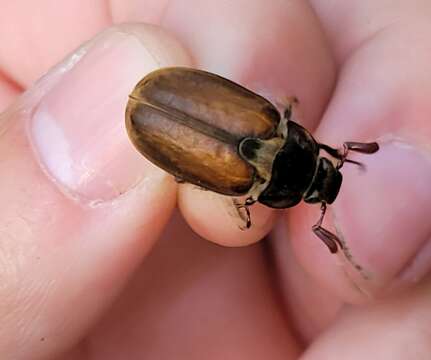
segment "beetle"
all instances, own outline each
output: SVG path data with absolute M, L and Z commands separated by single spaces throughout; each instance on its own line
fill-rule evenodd
M 350 151 L 368 154 L 378 152 L 378 143 L 344 142 L 342 149 L 336 149 L 316 141 L 307 129 L 292 120 L 292 107 L 295 101 L 288 104 L 282 116 L 273 104 L 261 96 L 225 78 L 202 70 L 180 67 L 169 67 L 151 72 L 138 83 L 130 95 L 126 109 L 126 128 L 131 141 L 139 152 L 150 161 L 174 176 L 177 181 L 190 183 L 214 192 L 232 197 L 246 196 L 244 203 L 233 202 L 238 210 L 245 209 L 246 228 L 251 226 L 249 207 L 256 202 L 278 209 L 293 207 L 302 201 L 312 204 L 321 203 L 321 216 L 311 230 L 326 244 L 332 254 L 344 248 L 343 241 L 322 226 L 327 207 L 336 199 L 342 183 L 341 168 L 346 162 L 363 165 L 347 158 Z

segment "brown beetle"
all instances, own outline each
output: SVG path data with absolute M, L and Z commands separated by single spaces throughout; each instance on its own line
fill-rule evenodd
M 319 220 L 312 228 L 314 232 L 328 247 L 333 254 L 344 247 L 338 237 L 321 226 L 326 210 L 326 204 L 331 204 L 338 194 L 342 180 L 340 169 L 345 162 L 360 164 L 346 158 L 350 150 L 370 154 L 378 150 L 377 143 L 345 142 L 342 151 L 317 142 L 307 130 L 291 120 L 291 105 L 288 106 L 282 118 L 274 105 L 262 97 L 231 81 L 214 74 L 194 69 L 174 67 L 157 70 L 147 75 L 138 83 L 130 96 L 126 111 L 126 125 L 129 136 L 138 151 L 153 163 L 173 175 L 180 182 L 187 182 L 218 193 L 234 197 L 247 196 L 246 202 L 235 206 L 246 210 L 247 228 L 251 225 L 248 207 L 257 201 L 274 208 L 286 208 L 294 206 L 302 200 L 308 203 L 321 203 L 322 214 Z M 320 154 L 321 149 L 334 158 L 336 164 Z

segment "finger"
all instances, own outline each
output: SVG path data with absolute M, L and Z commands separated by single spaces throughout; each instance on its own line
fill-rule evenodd
M 250 359 L 297 359 L 301 347 L 288 327 L 284 314 L 284 309 L 279 305 L 277 293 L 271 285 L 270 275 L 266 268 L 267 264 L 260 244 L 240 250 L 217 246 L 203 240 L 192 231 L 179 214 L 175 214 L 158 242 L 120 298 L 79 347 L 83 355 L 90 344 L 92 354 L 97 358 L 130 359 L 138 358 L 149 359 Z M 75 354 L 74 359 L 83 357 Z
M 309 272 L 344 299 L 354 301 L 364 297 L 364 292 L 371 294 L 381 293 L 383 289 L 405 287 L 417 282 L 430 270 L 429 236 L 430 232 L 429 213 L 431 209 L 431 172 L 428 146 L 431 129 L 428 118 L 430 108 L 428 99 L 431 93 L 431 77 L 427 70 L 430 58 L 429 48 L 422 46 L 431 33 L 430 24 L 406 20 L 389 26 L 382 25 L 386 30 L 369 35 L 366 41 L 345 60 L 335 93 L 316 135 L 320 141 L 336 146 L 347 140 L 360 141 L 380 141 L 381 149 L 374 155 L 352 156 L 366 165 L 366 172 L 361 173 L 353 166 L 345 165 L 342 170 L 344 178 L 340 194 L 325 221 L 326 226 L 334 231 L 335 227 L 345 240 L 357 262 L 363 266 L 370 275 L 370 280 L 364 281 L 356 276 L 354 286 L 350 278 L 345 276 L 345 268 L 335 265 L 337 261 L 307 229 L 319 218 L 319 210 L 303 207 L 288 220 L 296 251 Z M 359 284 L 364 291 L 360 292 L 354 287 Z M 413 36 L 417 41 L 412 42 Z
M 332 324 L 335 318 L 344 305 L 343 300 L 333 291 L 319 281 L 314 274 L 310 274 L 307 268 L 304 267 L 292 249 L 292 238 L 289 236 L 287 227 L 284 221 L 279 221 L 270 236 L 270 242 L 272 249 L 272 257 L 281 295 L 281 300 L 287 314 L 289 314 L 289 321 L 290 325 L 298 335 L 305 346 L 309 344 L 319 335 Z M 322 259 L 317 257 L 315 267 L 325 271 Z
M 4 73 L 22 87 L 26 88 L 52 66 L 59 61 L 74 48 L 111 24 L 110 15 L 105 0 L 94 0 L 91 6 L 84 0 L 79 0 L 71 2 L 66 2 L 59 7 L 53 5 L 50 1 L 42 0 L 37 1 L 32 4 L 38 11 L 29 11 L 29 3 L 24 0 L 20 0 L 12 2 L 5 0 L 0 0 L 0 33 L 2 37 L 0 44 L 0 67 Z
M 300 111 L 304 125 L 311 127 L 316 124 L 331 91 L 334 77 L 333 63 L 325 43 L 323 35 L 311 9 L 302 1 L 273 1 L 270 6 L 264 0 L 214 3 L 210 1 L 190 1 L 186 7 L 181 1 L 170 1 L 165 9 L 162 23 L 177 34 L 182 41 L 193 51 L 198 67 L 218 73 L 253 89 L 279 100 L 288 96 L 296 95 L 300 100 Z M 226 245 L 236 246 L 258 241 L 270 229 L 275 220 L 274 210 L 258 205 L 251 207 L 252 228 L 242 232 L 234 221 L 229 220 L 229 212 L 224 209 L 211 193 L 197 191 L 192 187 L 180 187 L 179 196 L 179 204 L 182 212 L 191 226 L 200 234 L 209 240 Z
M 356 360 L 368 358 L 387 360 L 408 359 L 425 359 L 429 358 L 430 348 L 428 336 L 430 320 L 429 302 L 431 301 L 429 283 L 394 299 L 380 302 L 369 306 L 348 308 L 339 315 L 337 322 L 317 339 L 303 356 L 303 360 L 338 359 L 349 359 Z
M 179 44 L 159 28 L 145 26 L 124 26 L 106 31 L 71 55 L 67 60 L 51 71 L 23 96 L 18 105 L 3 115 L 1 124 L 0 163 L 3 170 L 0 180 L 0 198 L 3 204 L 0 211 L 0 261 L 1 275 L 0 300 L 0 346 L 2 357 L 10 359 L 50 358 L 74 343 L 108 306 L 153 244 L 168 218 L 175 202 L 175 184 L 167 175 L 148 163 L 134 150 L 127 137 L 124 124 L 124 111 L 128 95 L 136 83 L 142 76 L 160 66 L 189 63 L 188 56 Z
M 162 22 L 166 9 L 170 6 L 171 0 L 130 0 L 126 1 L 120 0 L 108 0 L 109 8 L 111 12 L 112 20 L 115 23 L 134 22 L 140 22 L 152 24 L 159 24 Z
M 0 113 L 3 111 L 14 101 L 21 91 L 20 87 L 15 84 L 3 74 L 0 73 Z

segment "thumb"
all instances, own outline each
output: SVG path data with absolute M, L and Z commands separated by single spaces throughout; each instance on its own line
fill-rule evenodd
M 7 359 L 22 359 L 51 357 L 72 345 L 109 305 L 153 244 L 168 219 L 175 202 L 175 186 L 173 181 L 143 159 L 129 143 L 124 126 L 124 112 L 128 94 L 140 78 L 157 67 L 177 64 L 189 65 L 188 55 L 172 38 L 157 28 L 148 26 L 124 26 L 107 30 L 85 45 L 46 75 L 0 118 L 0 199 L 2 204 L 0 212 L 0 354 Z

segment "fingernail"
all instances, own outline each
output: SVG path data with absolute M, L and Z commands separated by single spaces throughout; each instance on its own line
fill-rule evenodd
M 124 114 L 129 94 L 137 82 L 147 73 L 160 67 L 188 63 L 187 56 L 180 46 L 165 34 L 159 40 L 160 34 L 153 35 L 154 28 L 146 29 L 140 33 L 134 26 L 130 32 L 127 28 L 115 28 L 103 33 L 83 48 L 85 53 L 81 58 L 62 74 L 62 78 L 43 97 L 35 110 L 30 123 L 29 132 L 32 144 L 44 169 L 63 189 L 73 196 L 90 201 L 107 201 L 120 195 L 157 170 L 139 155 L 130 143 L 124 126 Z
M 431 238 L 431 224 L 430 220 L 431 208 L 431 161 L 428 156 L 413 146 L 397 141 L 391 141 L 386 143 L 382 143 L 378 152 L 374 154 L 354 157 L 366 165 L 365 173 L 352 165 L 346 164 L 343 168 L 343 184 L 339 197 L 333 207 L 336 220 L 346 241 L 354 245 L 352 250 L 360 259 L 364 259 L 363 265 L 378 276 L 382 285 L 393 280 L 399 279 L 401 274 L 409 273 L 410 280 L 417 279 L 431 269 L 431 249 L 429 245 Z M 427 250 L 428 256 L 422 252 Z

